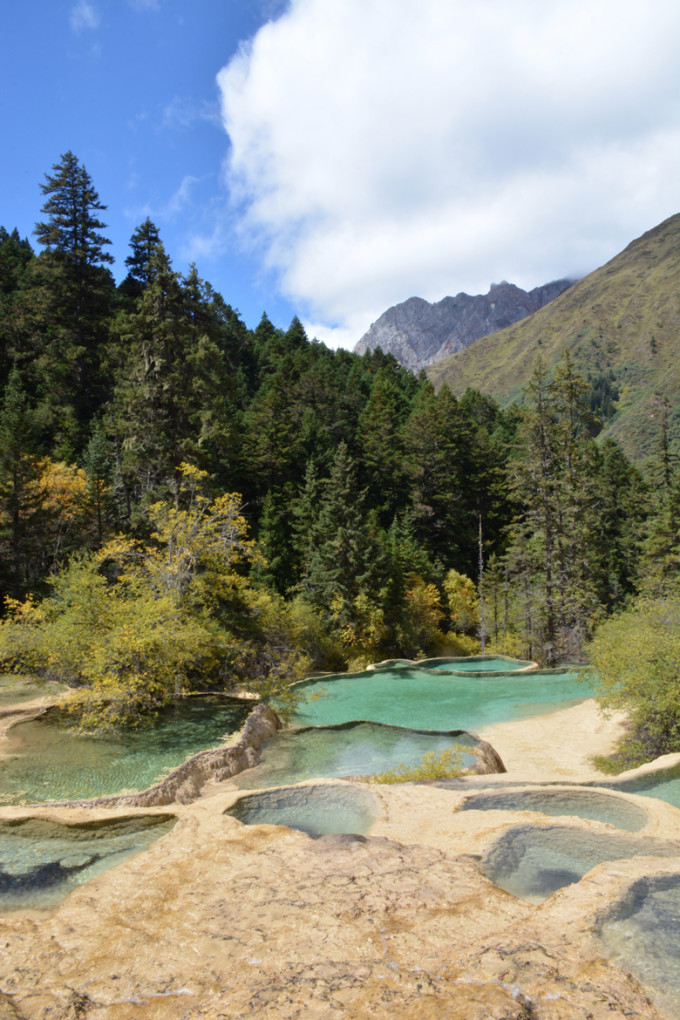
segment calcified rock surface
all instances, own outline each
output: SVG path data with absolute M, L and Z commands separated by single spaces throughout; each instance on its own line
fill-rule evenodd
M 208 780 L 222 781 L 252 767 L 260 760 L 259 751 L 263 743 L 281 728 L 281 722 L 275 712 L 263 702 L 254 708 L 241 731 L 227 745 L 197 753 L 172 771 L 163 781 L 147 790 L 134 794 L 108 796 L 87 802 L 70 802 L 74 805 L 81 803 L 87 806 L 151 807 L 175 804 L 188 804 L 197 799 Z
M 417 296 L 391 307 L 380 316 L 354 347 L 354 352 L 361 353 L 379 347 L 386 353 L 390 353 L 405 366 L 416 371 L 468 346 L 475 340 L 498 331 L 528 316 L 559 296 L 573 281 L 559 280 L 538 287 L 528 292 L 510 283 L 492 284 L 488 294 L 471 296 L 462 292 L 454 297 L 448 296 L 433 304 Z
M 73 891 L 59 908 L 48 913 L 29 912 L 0 915 L 0 1020 L 75 1020 L 84 1016 L 99 1020 L 214 1020 L 239 1017 L 304 1018 L 405 1018 L 463 1020 L 605 1020 L 625 1016 L 652 1020 L 664 1016 L 634 979 L 608 961 L 597 933 L 599 920 L 638 875 L 671 871 L 672 862 L 643 858 L 600 865 L 578 884 L 559 891 L 539 906 L 520 901 L 493 886 L 478 869 L 477 859 L 506 827 L 541 819 L 533 813 L 457 811 L 464 798 L 479 785 L 513 783 L 510 774 L 461 780 L 459 790 L 417 785 L 373 787 L 383 812 L 368 838 L 335 836 L 313 839 L 280 826 L 245 826 L 223 813 L 241 794 L 230 781 L 208 784 L 199 800 L 172 808 L 180 820 L 173 830 L 146 851 Z M 117 816 L 114 808 L 3 808 L 2 817 L 41 815 L 67 821 Z M 636 798 L 650 809 L 649 833 L 657 835 L 676 825 L 680 815 L 672 807 Z M 534 726 L 567 735 L 568 723 L 557 714 L 523 723 L 524 732 Z M 594 750 L 606 750 L 613 733 L 601 731 Z M 568 819 L 590 830 L 612 831 L 608 825 Z M 505 733 L 505 753 L 512 760 L 510 734 Z

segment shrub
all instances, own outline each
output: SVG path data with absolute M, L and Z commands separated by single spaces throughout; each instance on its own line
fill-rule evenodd
M 373 775 L 369 781 L 376 784 L 392 784 L 428 780 L 455 778 L 459 777 L 463 772 L 462 757 L 463 750 L 460 745 L 454 745 L 439 753 L 427 752 L 416 765 L 411 767 L 401 764 L 394 769 Z

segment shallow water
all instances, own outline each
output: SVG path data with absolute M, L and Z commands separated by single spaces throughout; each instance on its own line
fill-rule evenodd
M 462 729 L 475 731 L 498 722 L 544 714 L 575 703 L 591 696 L 591 688 L 578 680 L 576 672 L 540 672 L 488 677 L 458 677 L 449 673 L 445 675 L 431 669 L 401 667 L 308 681 L 297 688 L 308 699 L 296 709 L 293 721 L 298 726 L 336 725 L 352 720 L 367 720 L 399 726 L 428 730 Z
M 379 802 L 372 792 L 361 786 L 333 784 L 323 784 L 247 795 L 235 803 L 226 813 L 249 825 L 260 824 L 284 825 L 304 832 L 311 836 L 348 833 L 364 835 L 381 814 Z
M 250 789 L 292 784 L 314 778 L 334 778 L 352 775 L 368 775 L 394 768 L 402 764 L 413 766 L 428 752 L 438 753 L 456 744 L 474 746 L 474 739 L 467 734 L 423 733 L 401 728 L 369 723 L 358 723 L 338 728 L 305 729 L 298 731 L 281 731 L 268 740 L 261 751 L 261 762 L 232 780 L 239 788 Z M 462 765 L 471 765 L 475 760 L 473 754 L 462 752 Z
M 150 727 L 118 735 L 82 736 L 69 729 L 60 710 L 53 708 L 38 719 L 18 724 L 10 729 L 2 751 L 12 754 L 11 758 L 0 758 L 0 804 L 8 804 L 85 799 L 131 790 L 140 791 L 149 787 L 164 773 L 182 763 L 189 756 L 216 745 L 243 725 L 252 705 L 216 695 L 184 698 L 181 703 L 164 711 Z
M 146 848 L 172 828 L 178 819 L 166 814 L 141 816 L 68 825 L 41 818 L 0 821 L 0 910 L 35 909 L 53 906 L 61 902 L 72 889 Z
M 459 810 L 484 810 L 533 811 L 554 816 L 572 816 L 609 823 L 627 831 L 637 832 L 647 824 L 648 816 L 642 808 L 622 798 L 586 789 L 561 790 L 545 789 L 485 792 L 469 797 Z
M 429 670 L 471 672 L 510 672 L 527 668 L 532 665 L 529 661 L 515 661 L 498 658 L 483 659 L 472 658 L 449 662 L 440 662 L 432 665 L 426 660 L 419 665 Z
M 533 902 L 541 902 L 558 889 L 577 882 L 593 867 L 604 862 L 641 855 L 680 856 L 680 843 L 591 832 L 576 827 L 523 825 L 506 830 L 487 853 L 480 863 L 481 870 L 495 884 L 515 896 Z
M 657 991 L 658 1000 L 672 1015 L 680 1017 L 680 942 L 678 935 L 680 928 L 680 874 L 655 878 L 643 879 L 636 883 L 621 903 L 616 906 L 608 919 L 603 922 L 600 933 L 609 953 L 614 960 L 641 982 Z
M 662 773 L 655 773 L 619 782 L 604 783 L 600 784 L 614 790 L 657 798 L 680 808 L 680 764 Z
M 41 682 L 29 677 L 10 675 L 0 675 L 0 706 L 7 706 L 22 703 L 46 696 L 53 697 L 65 689 L 62 685 L 46 681 Z

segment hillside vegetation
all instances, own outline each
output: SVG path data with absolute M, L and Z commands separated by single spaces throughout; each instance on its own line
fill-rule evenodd
M 597 408 L 604 422 L 602 438 L 614 438 L 631 458 L 640 462 L 657 449 L 662 409 L 667 408 L 670 441 L 680 451 L 680 213 L 641 236 L 607 264 L 588 275 L 547 306 L 513 326 L 475 341 L 470 347 L 435 364 L 426 373 L 437 388 L 445 381 L 454 393 L 461 394 L 470 386 L 494 397 L 503 407 L 521 400 L 539 354 L 549 373 L 568 349 L 575 367 L 590 379 L 594 393 L 604 397 Z
M 608 621 L 632 607 L 632 622 L 644 636 L 651 599 L 656 619 L 676 621 L 671 600 L 680 600 L 680 475 L 663 439 L 668 410 L 660 404 L 656 457 L 644 474 L 630 463 L 615 441 L 595 441 L 594 406 L 609 414 L 611 431 L 640 392 L 652 402 L 660 363 L 666 364 L 666 394 L 674 395 L 673 325 L 677 317 L 677 219 L 649 235 L 616 261 L 557 300 L 561 321 L 546 307 L 537 344 L 553 361 L 533 367 L 535 350 L 508 356 L 514 388 L 523 363 L 528 382 L 521 406 L 500 407 L 493 398 L 468 388 L 461 397 L 410 372 L 381 349 L 355 355 L 310 340 L 297 318 L 283 331 L 264 316 L 253 331 L 194 268 L 177 274 L 156 227 L 148 218 L 131 235 L 126 278 L 115 284 L 101 201 L 84 166 L 68 151 L 45 177 L 37 255 L 27 240 L 0 226 L 0 671 L 47 677 L 68 684 L 74 716 L 87 728 L 137 726 L 160 707 L 193 690 L 249 691 L 278 702 L 294 696 L 290 683 L 313 670 L 361 669 L 368 662 L 487 650 L 552 664 L 582 657 L 585 642 L 602 632 L 602 677 L 609 657 Z M 638 689 L 652 697 L 635 717 L 642 749 L 680 747 L 680 733 L 666 723 L 680 701 L 680 675 L 672 661 L 658 674 L 678 690 L 663 702 L 648 682 L 644 655 Z M 578 372 L 569 349 L 558 357 L 569 329 L 582 330 L 576 347 L 591 379 Z M 647 340 L 643 359 L 632 342 L 633 328 Z M 601 316 L 590 332 L 583 324 L 588 310 Z M 615 387 L 621 387 L 620 409 L 613 414 Z

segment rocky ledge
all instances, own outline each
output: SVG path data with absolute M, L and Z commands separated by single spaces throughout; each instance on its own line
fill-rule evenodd
M 404 1018 L 462 1020 L 660 1020 L 673 1015 L 628 973 L 613 963 L 600 936 L 601 922 L 641 879 L 678 873 L 680 860 L 643 857 L 601 863 L 580 880 L 535 905 L 503 892 L 486 878 L 477 863 L 505 830 L 541 820 L 532 812 L 458 810 L 472 791 L 486 784 L 511 785 L 513 775 L 473 776 L 450 789 L 412 784 L 371 788 L 381 803 L 381 815 L 368 836 L 326 836 L 316 839 L 277 825 L 245 826 L 225 813 L 242 794 L 230 780 L 209 784 L 194 802 L 173 806 L 179 824 L 149 848 L 74 890 L 57 909 L 0 915 L 0 1020 L 223 1020 L 227 1018 Z M 38 815 L 68 822 L 115 816 L 120 806 L 1 808 L 0 817 L 15 818 Z M 573 710 L 523 722 L 523 740 L 530 740 L 532 725 L 561 736 L 574 757 Z M 643 803 L 651 818 L 646 831 L 660 836 L 678 830 L 678 810 L 651 799 Z M 571 818 L 557 823 L 605 833 L 613 828 L 605 823 Z M 592 749 L 603 750 L 612 733 L 601 732 Z M 502 755 L 514 760 L 508 729 Z

